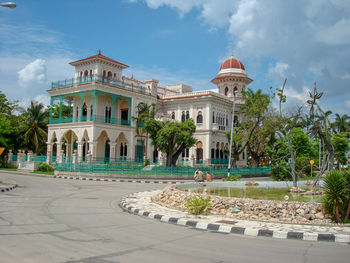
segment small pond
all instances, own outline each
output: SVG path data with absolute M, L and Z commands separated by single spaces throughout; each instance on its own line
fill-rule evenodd
M 296 201 L 305 202 L 322 202 L 322 195 L 311 195 L 293 194 L 289 192 L 288 187 L 291 187 L 287 184 L 276 184 L 276 182 L 267 182 L 261 183 L 257 186 L 245 186 L 245 182 L 229 182 L 227 183 L 205 183 L 205 186 L 201 186 L 195 183 L 189 184 L 178 185 L 177 188 L 181 190 L 193 192 L 198 193 L 202 193 L 205 191 L 211 195 L 215 195 L 229 197 L 244 198 L 248 198 L 264 200 Z M 304 187 L 306 186 L 299 185 L 299 187 Z

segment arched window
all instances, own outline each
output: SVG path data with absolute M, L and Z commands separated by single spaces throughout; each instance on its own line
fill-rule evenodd
M 215 150 L 213 147 L 211 150 L 211 158 L 215 158 Z
M 197 117 L 197 123 L 203 123 L 203 118 L 202 113 L 203 112 L 199 111 Z
M 185 122 L 186 118 L 185 112 L 184 111 L 182 112 L 181 121 L 184 122 Z
M 186 120 L 190 118 L 189 111 L 186 111 Z
M 228 118 L 226 114 L 226 126 L 228 126 Z
M 213 112 L 212 119 L 212 123 L 215 123 L 215 112 Z
M 87 115 L 87 106 L 85 102 L 83 105 L 83 111 L 82 115 L 85 116 Z
M 79 116 L 79 107 L 76 107 L 76 118 L 80 117 Z
M 233 91 L 234 97 L 237 97 L 238 93 L 238 88 L 236 87 L 234 87 Z
M 93 105 L 91 105 L 90 108 L 90 117 L 92 120 L 93 112 Z
M 128 156 L 127 155 L 127 144 L 125 144 L 124 147 L 124 157 Z
M 120 148 L 120 156 L 123 157 L 123 152 L 124 154 L 123 148 L 124 150 L 123 143 L 121 143 Z
M 174 121 L 175 119 L 175 112 L 172 112 L 171 117 Z
M 242 159 L 245 160 L 245 152 L 242 152 Z
M 224 93 L 227 97 L 228 94 L 228 87 L 226 87 Z

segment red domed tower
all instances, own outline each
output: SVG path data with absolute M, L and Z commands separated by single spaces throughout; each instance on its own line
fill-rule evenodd
M 243 89 L 245 91 L 246 86 L 252 82 L 253 80 L 247 76 L 243 63 L 232 55 L 231 57 L 227 59 L 221 64 L 218 75 L 211 81 L 218 86 L 219 93 L 229 97 L 241 97 Z

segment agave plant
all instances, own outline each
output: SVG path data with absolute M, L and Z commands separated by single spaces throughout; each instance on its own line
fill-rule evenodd
M 347 209 L 349 196 L 349 191 L 347 188 L 347 183 L 344 175 L 341 171 L 333 170 L 325 177 L 324 181 L 325 185 L 324 187 L 325 195 L 323 200 L 325 211 L 332 216 L 333 220 L 337 222 L 342 222 L 345 218 L 345 214 Z

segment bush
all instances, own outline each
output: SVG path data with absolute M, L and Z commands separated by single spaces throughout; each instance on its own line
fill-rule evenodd
M 150 165 L 150 160 L 149 159 L 145 159 L 145 163 L 144 166 L 146 166 Z
M 207 214 L 209 213 L 208 208 L 210 204 L 210 197 L 208 197 L 206 198 L 193 196 L 186 199 L 186 206 L 189 213 L 197 215 L 200 214 Z
M 325 194 L 323 199 L 323 203 L 325 211 L 330 215 L 331 215 L 333 220 L 337 222 L 350 222 L 350 171 L 344 171 L 332 170 L 324 179 L 324 190 Z
M 223 181 L 235 181 L 240 180 L 238 179 L 242 176 L 240 175 L 236 175 L 238 176 L 234 175 L 230 175 L 232 176 L 222 178 Z
M 45 163 L 41 163 L 38 168 L 38 171 L 48 172 L 50 171 L 54 171 L 54 168 L 51 166 Z
M 276 181 L 292 181 L 291 168 L 286 166 L 277 166 L 272 168 L 271 169 L 271 178 Z

